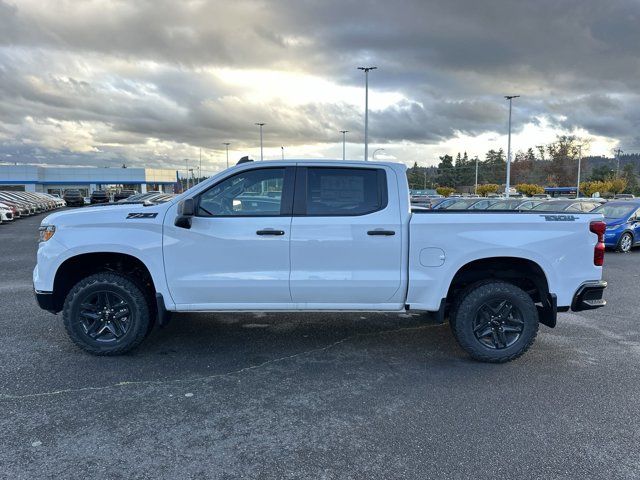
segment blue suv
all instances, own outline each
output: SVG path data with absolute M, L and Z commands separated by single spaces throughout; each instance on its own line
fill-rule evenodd
M 605 246 L 609 248 L 614 248 L 622 252 L 629 252 L 633 246 L 640 244 L 640 201 L 612 201 L 595 209 L 592 213 L 603 213 L 606 224 Z

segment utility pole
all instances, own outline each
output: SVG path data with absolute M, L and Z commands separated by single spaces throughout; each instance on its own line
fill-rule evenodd
M 260 152 L 261 160 L 262 162 L 264 158 L 263 155 L 263 127 L 265 124 L 266 123 L 257 122 L 259 123 L 255 123 L 255 125 L 259 126 L 260 130 Z
M 520 95 L 512 95 L 503 97 L 509 101 L 509 109 L 508 132 L 508 151 L 507 155 L 506 178 L 505 195 L 508 199 L 510 191 L 510 177 L 511 155 L 511 133 L 512 111 L 512 99 L 520 97 Z
M 343 141 L 342 149 L 343 151 L 343 161 L 346 160 L 346 133 L 350 132 L 347 130 L 341 130 L 340 133 L 342 133 Z
M 613 152 L 615 152 L 617 161 L 616 176 L 616 178 L 619 178 L 620 162 L 620 155 L 624 152 L 619 148 L 618 148 Z
M 477 194 L 478 184 L 478 162 L 479 160 L 477 155 L 476 154 L 475 163 L 475 187 L 474 194 L 478 195 Z
M 368 75 L 369 71 L 377 69 L 376 65 L 369 67 L 356 67 L 360 70 L 365 71 L 365 128 L 364 151 L 364 160 L 367 161 L 368 159 Z
M 188 159 L 185 159 L 186 167 L 186 188 L 189 189 L 189 172 Z
M 223 145 L 225 145 L 226 149 L 226 167 L 228 170 L 229 166 L 229 148 L 230 142 L 224 142 Z
M 199 173 L 198 184 L 202 176 L 202 150 L 200 147 L 199 169 Z

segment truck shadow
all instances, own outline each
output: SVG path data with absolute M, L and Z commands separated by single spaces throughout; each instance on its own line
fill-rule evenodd
M 196 371 L 204 368 L 221 372 L 294 358 L 298 361 L 340 358 L 358 362 L 366 358 L 368 362 L 385 361 L 392 358 L 415 362 L 466 360 L 467 358 L 457 345 L 447 324 L 439 325 L 418 315 L 359 313 L 344 314 L 332 313 L 270 313 L 260 314 L 175 314 L 168 326 L 155 330 L 133 355 L 137 357 L 164 357 L 167 361 L 180 363 L 183 369 L 186 361 Z

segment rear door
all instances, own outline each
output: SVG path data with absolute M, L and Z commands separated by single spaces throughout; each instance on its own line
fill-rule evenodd
M 298 304 L 298 308 L 337 309 L 362 309 L 372 305 L 382 309 L 396 309 L 402 307 L 401 277 L 402 255 L 402 235 L 396 174 L 393 170 L 383 167 L 353 167 L 299 166 L 296 175 L 296 185 L 291 235 L 291 269 L 290 284 L 292 300 Z

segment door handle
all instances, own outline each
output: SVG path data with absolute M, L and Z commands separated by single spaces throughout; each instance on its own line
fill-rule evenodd
M 268 229 L 262 229 L 264 230 L 260 230 L 256 231 L 256 234 L 261 236 L 265 235 L 269 235 L 280 236 L 285 234 L 286 233 L 282 230 Z
M 373 236 L 391 236 L 395 235 L 395 231 L 390 230 L 386 230 L 379 229 L 375 230 L 371 230 L 367 232 L 368 235 Z

